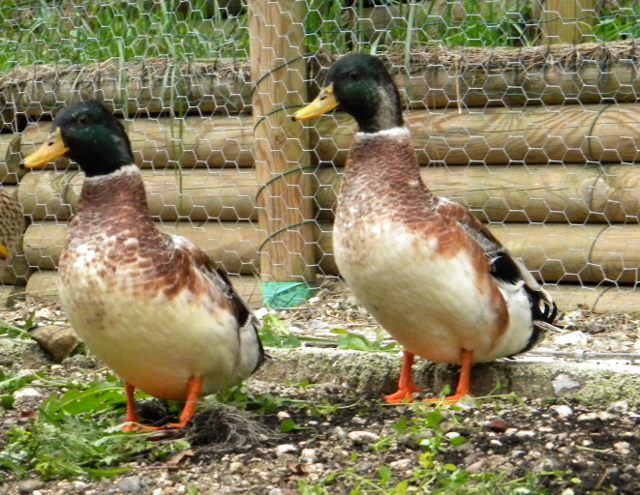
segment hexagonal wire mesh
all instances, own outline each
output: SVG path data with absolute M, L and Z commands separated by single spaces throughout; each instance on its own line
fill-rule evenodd
M 255 304 L 260 304 L 259 281 L 300 284 L 338 275 L 331 253 L 331 225 L 340 178 L 355 127 L 352 120 L 339 112 L 308 127 L 289 121 L 288 113 L 318 93 L 329 65 L 341 54 L 357 50 L 383 57 L 399 86 L 423 175 L 430 189 L 466 204 L 545 283 L 551 285 L 562 308 L 582 303 L 601 310 L 635 311 L 640 231 L 638 224 L 638 133 L 636 40 L 640 9 L 634 1 L 556 0 L 435 0 L 422 2 L 395 0 L 272 0 L 120 0 L 111 2 L 64 0 L 60 2 L 10 1 L 1 3 L 3 52 L 0 56 L 0 93 L 2 108 L 0 179 L 6 192 L 17 195 L 27 220 L 23 250 L 1 274 L 3 300 L 13 291 L 52 296 L 57 282 L 55 270 L 67 223 L 76 205 L 83 178 L 74 165 L 62 160 L 42 171 L 25 174 L 17 164 L 44 139 L 56 110 L 79 99 L 97 98 L 107 103 L 125 122 L 148 189 L 150 208 L 162 229 L 191 237 L 233 276 L 236 286 Z M 274 292 L 291 286 L 275 284 Z

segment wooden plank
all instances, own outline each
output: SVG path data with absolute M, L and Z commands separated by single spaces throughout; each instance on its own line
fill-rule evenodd
M 258 188 L 255 169 L 230 169 L 162 170 L 156 171 L 145 169 L 141 171 L 147 191 L 148 205 L 152 215 L 166 221 L 188 218 L 194 221 L 202 221 L 214 219 L 223 221 L 250 220 L 257 220 L 257 209 L 254 201 Z M 25 213 L 35 220 L 54 219 L 58 221 L 68 220 L 78 204 L 85 175 L 74 171 L 61 172 L 49 171 L 38 171 L 25 175 L 20 185 L 19 199 Z
M 544 0 L 540 17 L 540 25 L 543 36 L 541 41 L 546 44 L 566 43 L 575 44 L 594 40 L 592 28 L 597 17 L 596 10 L 596 0 Z
M 28 298 L 37 299 L 48 299 L 59 300 L 59 295 L 58 290 L 60 282 L 58 271 L 49 270 L 41 270 L 33 273 L 28 282 L 24 290 Z M 235 289 L 251 308 L 255 309 L 262 306 L 262 296 L 259 278 L 254 276 L 236 276 L 230 275 L 230 281 Z M 0 291 L 0 305 L 2 300 L 2 294 Z
M 134 154 L 134 162 L 144 168 L 152 168 L 158 170 L 180 168 L 207 167 L 251 167 L 254 163 L 252 152 L 254 143 L 252 119 L 247 116 L 227 116 L 223 117 L 145 118 L 124 121 Z M 41 122 L 28 126 L 20 135 L 20 139 L 15 144 L 15 148 L 20 154 L 20 158 L 27 156 L 45 142 L 51 127 L 51 122 Z M 12 174 L 18 171 L 20 159 L 4 164 Z M 58 169 L 69 168 L 69 159 L 61 158 L 56 163 Z
M 142 61 L 132 61 L 122 65 L 117 59 L 94 64 L 71 65 L 67 66 L 39 64 L 31 67 L 18 67 L 0 77 L 0 99 L 9 102 L 20 113 L 35 117 L 50 115 L 61 107 L 86 99 L 99 98 L 119 113 L 151 115 L 172 111 L 181 114 L 190 110 L 202 113 L 251 113 L 251 84 L 248 80 L 248 65 L 246 61 L 229 60 L 191 61 L 187 63 L 177 63 L 169 58 L 146 59 Z
M 596 313 L 625 313 L 635 315 L 640 315 L 640 290 L 627 287 L 616 287 L 611 285 L 587 286 L 561 284 L 545 286 L 561 312 L 573 311 L 579 308 L 587 309 Z
M 640 264 L 640 225 L 573 225 L 557 224 L 541 225 L 519 224 L 494 224 L 489 226 L 498 239 L 518 257 L 522 258 L 527 268 L 547 282 L 578 283 L 584 284 L 606 282 L 615 282 L 621 284 L 636 284 L 638 280 L 637 268 Z M 210 257 L 232 274 L 256 274 L 259 269 L 258 249 L 264 240 L 264 232 L 252 223 L 215 223 L 196 226 L 188 223 L 161 226 L 162 231 L 180 234 L 190 238 L 208 252 Z M 56 268 L 67 226 L 50 222 L 31 224 L 25 233 L 24 250 L 29 263 L 33 268 L 52 269 Z M 317 234 L 317 241 L 313 245 L 321 274 L 337 275 L 338 271 L 333 256 L 331 224 L 319 224 Z
M 444 167 L 432 166 L 422 167 L 422 175 L 429 188 L 440 195 L 449 197 L 466 205 L 482 220 L 497 222 L 525 222 L 620 223 L 632 221 L 640 216 L 640 167 L 628 164 L 603 166 L 577 165 Z M 159 219 L 170 221 L 187 218 L 193 221 L 219 220 L 224 221 L 256 221 L 258 217 L 255 199 L 259 189 L 255 169 L 239 169 L 185 170 L 178 174 L 171 170 L 152 171 L 146 169 L 141 171 L 148 193 L 148 203 L 151 213 Z M 26 215 L 37 221 L 48 219 L 62 221 L 68 220 L 79 199 L 84 175 L 73 172 L 36 171 L 28 174 L 23 178 L 19 188 L 19 199 Z M 314 197 L 319 221 L 332 221 L 343 171 L 331 167 L 323 167 L 314 174 L 317 187 Z
M 450 165 L 464 165 L 482 163 L 490 165 L 504 165 L 514 162 L 530 164 L 563 163 L 620 163 L 640 161 L 640 106 L 628 104 L 540 107 L 528 107 L 517 109 L 490 108 L 460 113 L 456 110 L 424 111 L 416 110 L 405 113 L 419 161 L 423 164 L 435 161 Z M 245 118 L 189 118 L 185 119 L 183 131 L 178 131 L 180 121 L 169 119 L 139 119 L 132 122 L 130 127 L 136 162 L 144 168 L 164 169 L 182 167 L 248 167 L 253 165 L 252 150 L 255 144 L 251 122 Z M 344 165 L 356 128 L 353 118 L 341 113 L 318 120 L 309 130 L 309 148 L 319 160 L 339 166 Z M 25 156 L 45 140 L 49 129 L 37 124 L 21 134 L 19 150 Z M 291 134 L 278 133 L 281 149 L 273 155 L 290 154 L 299 144 L 297 138 L 301 128 L 290 128 Z M 290 189 L 296 189 L 297 173 L 286 176 Z M 292 158 L 286 160 L 290 169 L 295 169 L 301 162 Z M 18 159 L 8 170 L 12 173 L 17 170 Z M 64 159 L 58 163 L 58 168 L 64 169 Z M 277 113 L 285 119 L 284 112 Z
M 16 134 L 0 134 L 0 184 L 17 184 L 25 171 L 20 169 L 18 165 L 21 159 L 18 149 L 20 138 L 20 136 Z
M 315 251 L 313 247 L 313 220 L 312 182 L 307 174 L 302 173 L 310 164 L 308 133 L 300 124 L 292 121 L 285 109 L 302 105 L 307 101 L 304 31 L 304 21 L 308 6 L 304 0 L 250 0 L 248 5 L 252 80 L 257 81 L 253 97 L 255 139 L 254 155 L 258 181 L 263 187 L 258 199 L 260 205 L 259 218 L 260 227 L 266 231 L 267 241 L 260 251 L 261 279 L 266 282 L 308 281 L 315 277 Z M 273 180 L 283 176 L 283 180 Z
M 510 106 L 570 103 L 635 102 L 640 91 L 640 79 L 637 75 L 638 44 L 633 39 L 605 43 L 561 44 L 524 47 L 467 47 L 459 48 L 432 46 L 412 53 L 410 67 L 404 67 L 404 53 L 380 53 L 379 57 L 386 60 L 409 109 L 457 107 L 458 101 L 463 107 Z M 32 120 L 50 117 L 52 112 L 79 99 L 101 98 L 122 115 L 125 105 L 128 116 L 148 116 L 172 111 L 178 115 L 188 112 L 201 115 L 251 113 L 253 82 L 250 76 L 250 62 L 246 60 L 199 61 L 178 65 L 166 59 L 147 59 L 143 63 L 136 61 L 125 63 L 123 69 L 119 63 L 108 62 L 97 65 L 19 67 L 0 78 L 0 101 L 9 101 L 20 116 L 28 115 Z M 307 70 L 313 82 L 310 86 L 310 99 L 323 84 L 327 69 L 337 57 L 324 52 L 320 68 L 317 59 L 310 59 Z M 377 37 L 390 21 L 388 17 L 380 20 L 370 19 Z M 15 117 L 7 106 L 3 111 L 9 122 Z M 387 14 L 390 5 L 377 8 Z M 588 23 L 592 18 L 587 14 L 584 21 Z M 396 17 L 396 22 L 405 22 L 402 17 Z M 555 0 L 566 4 L 570 0 Z
M 591 310 L 596 313 L 624 313 L 636 315 L 640 314 L 640 290 L 626 287 L 618 288 L 614 286 L 585 286 L 566 284 L 549 284 L 544 287 L 549 291 L 561 312 L 573 311 L 580 307 Z M 55 271 L 38 271 L 31 276 L 26 287 L 0 286 L 0 306 L 3 306 L 13 293 L 25 291 L 29 299 L 58 299 L 59 274 Z M 259 280 L 255 277 L 247 276 L 230 276 L 231 283 L 253 310 L 262 306 L 262 299 Z

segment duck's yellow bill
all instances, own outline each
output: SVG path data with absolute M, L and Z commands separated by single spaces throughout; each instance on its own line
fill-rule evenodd
M 322 90 L 317 97 L 310 103 L 292 115 L 292 119 L 295 121 L 304 121 L 313 119 L 331 111 L 337 107 L 339 103 L 334 94 L 334 90 L 332 84 L 322 89 Z
M 29 169 L 43 168 L 48 163 L 60 157 L 65 155 L 69 152 L 69 148 L 66 147 L 62 139 L 60 128 L 56 128 L 50 135 L 46 142 L 45 142 L 33 153 L 24 159 L 23 166 Z
M 0 260 L 6 260 L 10 259 L 11 255 L 10 251 L 7 247 L 0 243 Z

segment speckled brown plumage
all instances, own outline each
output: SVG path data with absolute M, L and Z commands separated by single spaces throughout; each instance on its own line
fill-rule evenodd
M 500 279 L 513 284 L 522 279 L 531 292 L 532 304 L 535 313 L 542 293 L 537 292 L 539 287 L 528 272 L 516 262 L 491 232 L 462 205 L 434 195 L 423 182 L 411 143 L 410 136 L 406 130 L 397 129 L 388 133 L 358 133 L 352 146 L 340 193 L 335 223 L 337 264 L 353 286 L 363 282 L 359 273 L 370 272 L 372 264 L 380 263 L 381 253 L 371 258 L 368 250 L 381 249 L 380 239 L 384 236 L 386 249 L 392 249 L 392 235 L 402 236 L 407 231 L 415 245 L 415 258 L 426 261 L 424 248 L 433 242 L 434 256 L 439 259 L 438 264 L 462 256 L 472 263 L 473 272 L 469 274 L 478 292 L 487 302 L 492 321 L 486 323 L 492 334 L 493 349 L 487 349 L 485 357 L 509 354 L 499 350 L 510 323 L 508 303 L 495 280 Z M 382 302 L 369 295 L 363 303 L 377 300 L 367 308 L 375 314 L 387 311 L 390 319 L 381 323 L 386 327 L 394 327 L 394 318 L 390 309 L 382 310 Z M 521 353 L 537 341 L 537 329 L 528 343 L 519 349 Z M 404 290 L 401 286 L 388 285 L 389 290 Z M 545 320 L 544 315 L 534 314 L 535 318 Z M 426 295 L 434 288 L 423 287 Z M 386 234 L 380 234 L 378 229 L 388 229 Z M 404 263 L 411 265 L 413 259 L 407 258 Z M 411 348 L 412 343 L 407 341 L 404 346 Z M 452 326 L 457 318 L 452 314 Z M 366 284 L 361 290 L 366 291 Z
M 0 188 L 0 244 L 4 245 L 14 255 L 20 243 L 24 228 L 24 219 L 22 209 L 18 201 L 5 190 Z M 6 263 L 11 260 L 5 260 Z
M 79 254 L 89 247 L 93 251 L 101 278 L 108 289 L 128 292 L 132 298 L 142 297 L 145 293 L 154 294 L 162 292 L 169 301 L 183 290 L 189 291 L 195 299 L 207 301 L 214 306 L 235 312 L 243 325 L 247 318 L 234 304 L 231 292 L 205 252 L 189 242 L 176 243 L 173 237 L 163 234 L 157 230 L 147 207 L 144 185 L 140 176 L 136 174 L 106 179 L 87 180 L 83 188 L 81 200 L 77 213 L 70 223 L 70 228 L 61 257 L 59 268 L 63 284 L 72 283 L 69 274 Z M 210 280 L 219 282 L 212 286 Z M 219 291 L 224 286 L 225 291 Z

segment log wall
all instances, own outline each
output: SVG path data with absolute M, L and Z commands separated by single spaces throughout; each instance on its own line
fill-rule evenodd
M 637 285 L 640 245 L 640 142 L 640 111 L 635 103 L 640 84 L 635 65 L 621 56 L 604 67 L 593 48 L 584 44 L 580 64 L 567 62 L 570 52 L 560 47 L 549 47 L 546 56 L 560 60 L 552 65 L 539 62 L 540 52 L 531 50 L 532 62 L 519 67 L 509 66 L 499 49 L 483 57 L 468 50 L 453 63 L 452 54 L 435 53 L 416 58 L 411 71 L 393 70 L 410 109 L 405 113 L 425 182 L 438 194 L 449 196 L 467 205 L 539 277 L 550 285 L 562 308 L 571 309 L 580 301 L 597 310 L 640 312 L 632 286 Z M 147 186 L 150 208 L 164 231 L 186 235 L 204 248 L 218 264 L 233 274 L 254 303 L 260 303 L 256 288 L 267 232 L 258 222 L 260 209 L 255 201 L 266 179 L 256 172 L 254 121 L 242 100 L 248 93 L 240 86 L 251 83 L 248 75 L 242 80 L 227 72 L 239 97 L 233 115 L 220 115 L 217 92 L 206 107 L 196 94 L 190 107 L 203 114 L 176 118 L 161 116 L 171 109 L 160 107 L 119 108 L 149 116 L 126 121 L 136 158 Z M 50 295 L 68 219 L 76 208 L 83 175 L 63 159 L 46 170 L 25 173 L 18 167 L 21 159 L 43 141 L 48 132 L 46 104 L 38 110 L 36 86 L 20 100 L 30 115 L 43 119 L 18 134 L 0 134 L 0 182 L 15 188 L 31 224 L 24 235 L 25 263 L 35 272 L 28 278 L 27 293 Z M 309 125 L 307 150 L 313 159 L 301 172 L 312 187 L 304 188 L 302 198 L 315 206 L 310 216 L 317 222 L 307 243 L 314 251 L 307 258 L 320 275 L 337 275 L 331 243 L 331 224 L 342 173 L 355 128 L 352 118 L 339 113 Z M 291 170 L 282 167 L 270 180 L 291 183 Z M 57 94 L 62 99 L 92 96 L 91 89 L 86 93 Z M 14 87 L 0 80 L 0 96 Z M 321 81 L 324 73 L 311 66 L 314 79 Z M 633 55 L 630 46 L 621 45 L 625 57 Z M 15 279 L 3 275 L 0 283 L 15 283 Z

